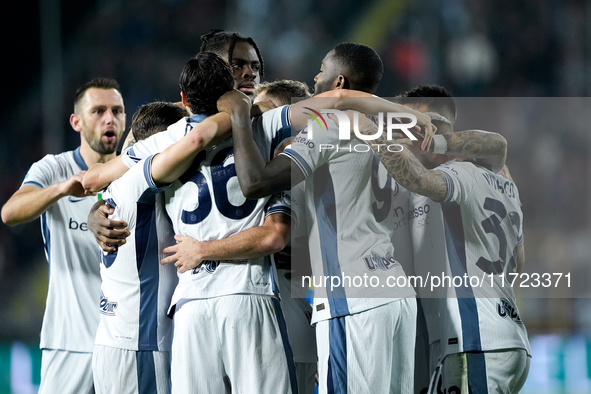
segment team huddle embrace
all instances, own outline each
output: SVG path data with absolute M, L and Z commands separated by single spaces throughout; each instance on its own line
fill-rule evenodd
M 200 52 L 185 64 L 179 79 L 181 102 L 150 102 L 136 110 L 120 156 L 115 153 L 126 125 L 125 109 L 117 81 L 97 77 L 77 90 L 70 124 L 81 136 L 81 146 L 72 151 L 46 156 L 31 167 L 20 188 L 2 208 L 2 221 L 14 225 L 40 218 L 50 272 L 49 290 L 41 335 L 42 365 L 40 393 L 253 393 L 324 393 L 517 393 L 526 381 L 532 354 L 512 288 L 498 285 L 504 275 L 521 271 L 524 262 L 523 221 L 518 191 L 505 165 L 507 142 L 500 134 L 478 130 L 454 130 L 457 113 L 454 98 L 440 85 L 420 85 L 390 101 L 374 95 L 383 75 L 382 61 L 372 48 L 355 43 L 340 43 L 323 58 L 312 96 L 304 83 L 286 80 L 260 83 L 265 71 L 261 52 L 252 38 L 217 29 L 203 36 Z M 412 283 L 432 275 L 488 278 L 479 286 L 380 286 L 373 283 Z M 328 286 L 315 286 L 311 304 L 305 298 L 313 279 L 342 278 Z M 508 183 L 511 193 L 489 186 Z

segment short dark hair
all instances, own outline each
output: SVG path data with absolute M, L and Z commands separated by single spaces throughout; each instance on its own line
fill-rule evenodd
M 115 79 L 103 77 L 96 77 L 78 88 L 75 93 L 74 106 L 74 111 L 76 111 L 76 107 L 88 89 L 92 88 L 105 89 L 114 89 L 120 92 L 120 87 L 118 83 Z
M 141 105 L 134 114 L 132 118 L 131 130 L 135 141 L 143 140 L 156 133 L 164 130 L 172 124 L 189 115 L 186 109 L 170 102 L 159 101 Z
M 457 114 L 456 104 L 452 94 L 447 89 L 442 86 L 434 84 L 429 85 L 419 85 L 397 97 L 396 101 L 401 104 L 427 105 L 431 110 L 438 113 L 447 112 L 455 117 Z
M 312 96 L 308 86 L 302 82 L 290 80 L 275 80 L 277 81 L 261 83 L 255 88 L 255 95 L 265 92 L 267 96 L 271 96 L 277 100 L 276 104 L 283 105 L 291 104 L 291 99 L 295 97 L 302 98 L 308 98 Z
M 370 47 L 362 44 L 350 43 L 341 43 L 334 47 L 334 57 L 337 62 L 346 69 L 347 73 L 345 76 L 349 81 L 351 89 L 374 93 L 381 81 L 383 74 L 383 64 L 381 59 L 377 52 Z
M 225 93 L 233 89 L 234 81 L 232 70 L 228 63 L 217 54 L 210 52 L 200 52 L 193 58 L 189 60 L 183 69 L 180 77 L 179 84 L 181 90 L 187 98 L 191 111 L 195 114 L 212 115 L 218 112 L 216 104 L 217 100 Z
M 201 36 L 202 44 L 200 48 L 200 52 L 213 52 L 223 56 L 227 44 L 228 46 L 227 51 L 228 63 L 232 64 L 232 57 L 236 42 L 245 42 L 251 45 L 255 50 L 260 63 L 260 77 L 264 76 L 264 63 L 263 58 L 257 45 L 251 37 L 246 37 L 237 32 L 231 32 L 220 29 L 212 29 L 209 33 Z

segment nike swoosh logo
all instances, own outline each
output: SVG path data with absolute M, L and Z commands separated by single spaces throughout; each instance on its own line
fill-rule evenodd
M 79 202 L 84 200 L 86 198 L 73 199 L 73 198 L 71 195 L 68 199 L 70 202 L 75 203 Z

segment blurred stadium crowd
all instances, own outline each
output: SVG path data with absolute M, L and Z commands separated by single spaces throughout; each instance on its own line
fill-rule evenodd
M 591 15 L 591 2 L 538 0 L 482 0 L 353 1 L 231 0 L 175 0 L 141 1 L 102 0 L 93 2 L 71 33 L 63 37 L 63 146 L 58 150 L 75 149 L 77 137 L 68 124 L 74 88 L 95 76 L 108 76 L 119 80 L 129 121 L 137 106 L 157 99 L 175 101 L 178 97 L 178 77 L 185 62 L 199 51 L 200 36 L 213 28 L 233 29 L 256 39 L 265 61 L 265 80 L 288 78 L 307 82 L 311 87 L 323 55 L 338 42 L 353 41 L 372 46 L 384 60 L 385 75 L 377 94 L 388 98 L 419 83 L 440 83 L 459 97 L 491 97 L 495 99 L 459 100 L 459 109 L 472 116 L 458 119 L 460 127 L 485 128 L 502 133 L 509 142 L 508 165 L 520 189 L 525 219 L 526 272 L 573 272 L 572 277 L 583 281 L 590 278 L 591 234 L 590 162 L 591 134 L 587 132 L 589 100 L 581 97 L 591 95 L 591 27 L 585 23 Z M 0 328 L 0 340 L 37 341 L 44 307 L 48 272 L 37 221 L 13 228 L 0 225 L 0 312 L 4 318 Z M 48 152 L 44 152 L 40 75 L 36 75 L 18 92 L 7 92 L 12 104 L 2 107 L 0 130 L 4 143 L 0 147 L 0 205 L 19 187 L 29 166 Z M 530 333 L 591 333 L 591 310 L 587 299 L 567 299 L 573 295 L 566 292 L 563 299 L 534 298 L 521 300 L 521 311 Z M 508 99 L 504 97 L 548 97 L 544 99 Z

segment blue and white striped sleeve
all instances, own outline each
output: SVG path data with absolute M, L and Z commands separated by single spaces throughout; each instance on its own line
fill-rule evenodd
M 269 216 L 277 213 L 281 213 L 285 214 L 289 216 L 297 223 L 297 218 L 294 211 L 292 211 L 291 206 L 291 195 L 289 191 L 282 191 L 271 196 L 266 208 L 265 218 Z
M 475 182 L 472 173 L 468 170 L 467 166 L 473 166 L 472 164 L 454 160 L 444 164 L 434 169 L 436 171 L 440 172 L 445 175 L 448 189 L 446 196 L 443 202 L 456 202 L 460 204 L 466 201 L 471 196 Z
M 328 162 L 334 152 L 336 152 L 335 147 L 339 147 L 340 142 L 338 138 L 339 128 L 332 120 L 328 120 L 328 130 L 315 130 L 313 138 L 309 138 L 308 129 L 307 127 L 302 130 L 286 148 L 281 154 L 290 158 L 298 167 L 307 178 L 319 167 Z

